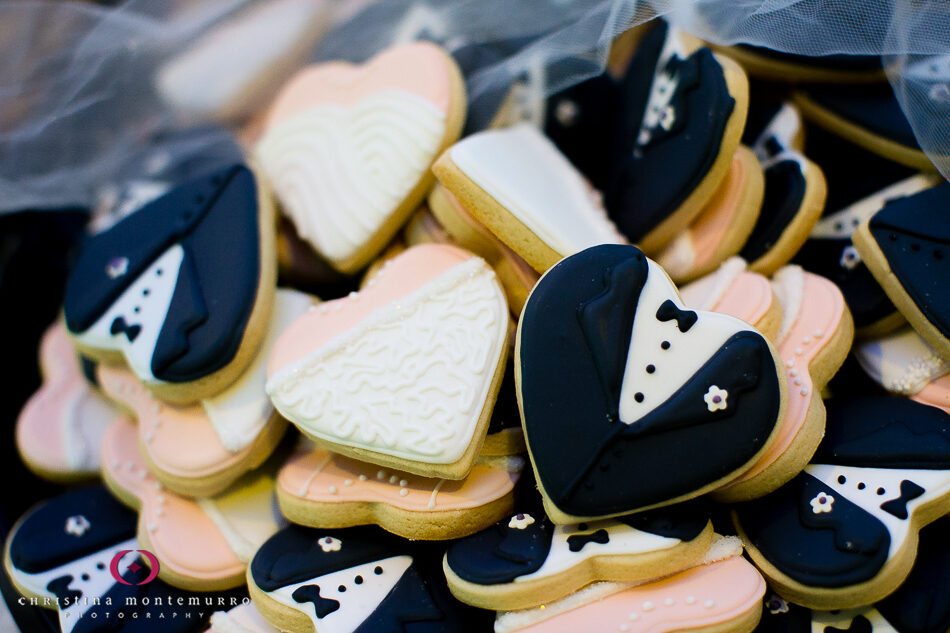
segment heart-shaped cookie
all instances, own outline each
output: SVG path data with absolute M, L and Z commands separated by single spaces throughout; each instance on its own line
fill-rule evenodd
M 508 346 L 509 311 L 499 283 L 483 259 L 448 245 L 419 245 L 394 258 L 359 292 L 342 299 L 326 302 L 296 320 L 278 339 L 269 357 L 267 391 L 278 411 L 306 434 L 333 451 L 373 463 L 430 477 L 461 479 L 468 474 L 484 438 L 505 365 Z
M 810 464 L 793 480 L 761 499 L 737 505 L 732 516 L 751 558 L 782 597 L 815 609 L 846 609 L 870 604 L 892 593 L 909 574 L 917 554 L 918 530 L 949 512 L 950 501 L 950 416 L 939 409 L 894 396 L 827 400 L 827 432 Z
M 17 419 L 16 432 L 17 448 L 22 459 L 31 470 L 40 476 L 50 480 L 67 482 L 98 475 L 101 439 L 105 430 L 119 413 L 91 384 L 85 373 L 95 369 L 95 364 L 78 357 L 63 324 L 58 322 L 46 331 L 41 342 L 39 358 L 44 380 L 42 386 L 26 403 Z
M 457 481 L 422 477 L 398 471 L 392 471 L 316 448 L 311 445 L 289 459 L 278 474 L 277 493 L 282 512 L 294 523 L 322 528 L 338 528 L 375 523 L 388 531 L 413 540 L 444 540 L 470 535 L 511 512 L 515 487 L 526 461 L 519 457 L 480 458 L 466 479 Z
M 465 116 L 465 91 L 461 75 L 451 56 L 435 44 L 419 42 L 389 48 L 360 67 L 341 62 L 322 63 L 302 70 L 285 85 L 271 107 L 263 134 L 256 147 L 255 155 L 286 213 L 292 218 L 300 235 L 336 268 L 347 273 L 357 270 L 369 262 L 395 234 L 430 188 L 433 178 L 428 168 L 436 157 L 460 135 Z
M 560 262 L 543 276 L 529 298 L 518 326 L 516 378 L 526 440 L 547 513 L 556 523 L 570 523 L 588 518 L 616 516 L 693 498 L 718 487 L 748 469 L 771 444 L 785 409 L 786 390 L 779 357 L 768 341 L 750 326 L 725 314 L 686 310 L 666 273 L 635 247 L 607 245 L 590 248 Z
M 232 384 L 252 360 L 264 336 L 273 304 L 276 274 L 273 204 L 253 171 L 238 163 L 203 175 L 178 186 L 87 241 L 70 275 L 64 298 L 64 316 L 69 333 L 82 352 L 96 360 L 113 363 L 124 360 L 149 389 L 164 400 L 187 404 L 220 392 Z
M 274 492 L 273 464 L 247 475 L 226 492 L 214 497 L 190 499 L 165 490 L 148 470 L 139 452 L 136 429 L 128 419 L 120 418 L 108 430 L 103 441 L 103 477 L 107 486 L 120 501 L 138 510 L 138 542 L 157 558 L 160 564 L 159 577 L 173 586 L 198 591 L 221 590 L 239 586 L 243 581 L 246 567 L 259 545 L 287 522 L 279 513 Z

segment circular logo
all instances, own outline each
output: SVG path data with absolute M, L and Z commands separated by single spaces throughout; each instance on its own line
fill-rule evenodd
M 160 566 L 157 558 L 149 550 L 121 550 L 113 558 L 110 565 L 110 570 L 111 574 L 116 581 L 125 585 L 144 585 L 154 581 L 158 574 Z M 121 559 L 127 554 L 134 551 L 142 555 L 148 560 L 150 568 L 150 573 L 145 579 L 137 583 L 131 583 L 122 578 L 119 568 Z M 134 573 L 144 568 L 136 561 L 134 561 L 126 568 Z

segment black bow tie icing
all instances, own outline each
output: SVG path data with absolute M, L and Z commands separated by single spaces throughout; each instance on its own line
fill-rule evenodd
M 129 342 L 134 342 L 134 341 L 141 331 L 141 326 L 137 324 L 129 326 L 123 317 L 116 317 L 113 321 L 110 327 L 110 333 L 114 335 L 125 334 Z
M 784 381 L 779 382 L 775 354 L 767 341 L 751 327 L 728 316 L 684 309 L 667 275 L 635 247 L 607 245 L 590 248 L 561 261 L 546 273 L 530 295 L 520 322 L 521 402 L 526 436 L 548 514 L 556 523 L 572 523 L 592 518 L 617 516 L 698 496 L 731 474 L 743 471 L 771 439 L 782 405 Z M 690 454 L 689 469 L 673 456 Z M 620 482 L 651 481 L 651 486 L 620 485 Z
M 325 598 L 320 595 L 320 586 L 315 584 L 301 586 L 293 592 L 292 597 L 296 602 L 301 603 L 308 602 L 312 604 L 318 619 L 322 619 L 340 608 L 340 602 L 336 600 Z
M 878 600 L 894 590 L 905 579 L 901 573 L 881 573 L 889 569 L 909 569 L 917 551 L 905 545 L 918 529 L 939 514 L 931 509 L 950 505 L 950 416 L 940 409 L 895 396 L 827 401 L 827 432 L 809 466 L 789 483 L 761 499 L 739 505 L 735 511 L 736 524 L 750 554 L 779 592 L 791 589 L 797 602 L 815 609 L 847 609 Z
M 605 544 L 609 543 L 609 537 L 607 531 L 603 529 L 600 529 L 590 534 L 572 535 L 567 539 L 569 550 L 573 552 L 578 552 L 582 550 L 587 543 Z

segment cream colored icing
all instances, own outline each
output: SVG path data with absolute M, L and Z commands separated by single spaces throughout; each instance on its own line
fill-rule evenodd
M 207 633 L 279 633 L 279 631 L 264 618 L 260 614 L 253 603 L 246 603 L 238 606 L 226 612 L 214 612 L 211 617 L 211 626 Z
M 724 180 L 698 217 L 685 231 L 676 236 L 672 242 L 655 259 L 674 278 L 684 277 L 697 267 L 704 265 L 711 257 L 729 231 L 748 179 L 743 159 L 737 154 L 733 159 Z
M 440 147 L 446 132 L 446 113 L 418 94 L 402 90 L 391 89 L 372 92 L 353 105 L 316 104 L 274 124 L 266 130 L 256 147 L 257 159 L 287 214 L 291 217 L 301 237 L 332 262 L 345 261 L 363 248 L 426 174 Z
M 467 137 L 449 149 L 452 162 L 470 179 L 513 215 L 552 250 L 565 257 L 591 246 L 608 243 L 623 243 L 627 242 L 607 217 L 599 196 L 560 152 L 540 131 L 526 123 L 502 130 L 490 130 Z
M 281 469 L 276 483 L 287 493 L 308 501 L 324 503 L 377 503 L 412 511 L 447 511 L 477 508 L 503 497 L 511 492 L 520 475 L 523 460 L 512 461 L 507 469 L 494 465 L 476 465 L 466 479 L 457 481 L 423 477 L 409 473 L 381 468 L 318 448 L 293 456 Z
M 240 574 L 245 565 L 237 556 L 213 521 L 194 500 L 184 498 L 167 490 L 149 473 L 139 452 L 136 431 L 133 424 L 125 418 L 120 418 L 107 432 L 103 442 L 103 469 L 110 479 L 122 489 L 139 500 L 139 523 L 145 527 L 151 547 L 150 551 L 158 558 L 161 565 L 183 576 L 201 581 L 211 581 Z
M 291 65 L 300 61 L 329 25 L 328 14 L 329 3 L 324 0 L 267 0 L 250 4 L 247 10 L 224 22 L 195 41 L 193 45 L 174 57 L 160 69 L 156 76 L 157 91 L 166 102 L 192 116 L 229 118 L 243 114 L 274 87 Z
M 196 502 L 214 523 L 233 551 L 242 562 L 249 563 L 260 546 L 286 523 L 279 511 L 275 494 L 275 478 L 268 473 L 259 471 L 246 476 L 225 492 L 212 498 L 198 499 Z
M 590 630 L 625 631 L 632 633 L 664 633 L 682 630 L 696 630 L 724 623 L 739 617 L 752 609 L 758 608 L 765 591 L 765 583 L 758 571 L 742 557 L 736 557 L 694 568 L 655 582 L 632 587 L 598 598 L 595 593 L 591 601 L 549 616 L 539 609 L 519 613 L 517 618 L 497 618 L 495 633 L 527 632 L 542 633 L 561 631 L 569 632 Z
M 237 452 L 252 444 L 273 413 L 273 406 L 265 391 L 267 357 L 277 338 L 285 329 L 315 303 L 311 296 L 292 289 L 278 289 L 275 294 L 273 311 L 264 341 L 253 362 L 232 385 L 219 394 L 201 401 L 201 405 L 225 448 L 232 452 Z
M 685 309 L 673 284 L 657 264 L 648 259 L 649 272 L 638 299 L 638 310 L 634 318 L 620 394 L 619 411 L 620 420 L 625 424 L 633 424 L 665 402 L 682 386 L 682 379 L 671 379 L 671 376 L 693 376 L 710 359 L 731 336 L 744 331 L 752 331 L 751 326 L 731 316 L 715 312 L 701 312 L 697 321 L 685 332 L 680 331 L 677 320 L 660 321 L 656 317 L 657 311 L 664 302 L 671 301 L 680 309 Z M 662 341 L 672 341 L 672 347 L 660 353 Z M 650 373 L 644 369 L 652 364 L 656 370 Z
M 693 309 L 706 310 L 714 310 L 716 306 L 736 283 L 738 279 L 751 279 L 743 275 L 748 265 L 741 257 L 731 257 L 722 264 L 713 272 L 706 275 L 699 279 L 684 286 L 679 289 L 680 295 L 684 302 Z M 735 313 L 729 313 L 739 318 Z
M 470 445 L 499 360 L 507 350 L 508 306 L 493 272 L 482 259 L 446 245 L 420 245 L 391 260 L 386 268 L 370 281 L 365 291 L 326 304 L 295 322 L 279 339 L 271 356 L 267 390 L 279 412 L 305 432 L 320 439 L 403 458 L 438 464 L 457 462 Z M 431 263 L 428 273 L 438 275 L 419 285 L 418 267 L 425 259 Z M 390 285 L 388 292 L 373 290 Z M 328 338 L 313 346 L 313 339 Z M 414 288 L 408 292 L 398 292 L 398 288 Z
M 775 275 L 773 284 L 783 283 L 789 289 L 782 292 L 775 288 L 780 301 L 789 296 L 801 298 L 796 304 L 782 304 L 786 314 L 792 314 L 792 324 L 783 338 L 779 339 L 778 351 L 784 365 L 788 387 L 788 401 L 785 415 L 776 438 L 756 464 L 732 483 L 744 482 L 761 473 L 772 464 L 789 448 L 805 421 L 808 409 L 812 401 L 813 381 L 809 371 L 809 365 L 828 344 L 839 326 L 847 308 L 840 290 L 831 282 L 820 276 L 805 272 L 796 266 L 786 266 Z M 791 290 L 791 285 L 800 285 L 799 290 Z
M 115 408 L 89 385 L 82 373 L 76 354 L 65 327 L 60 321 L 46 330 L 40 345 L 40 364 L 44 380 L 40 388 L 25 404 L 17 419 L 16 438 L 18 448 L 26 459 L 48 471 L 66 474 L 93 474 L 98 472 L 101 440 L 106 429 L 118 414 Z
M 918 393 L 933 381 L 950 373 L 950 364 L 941 357 L 917 332 L 908 326 L 882 338 L 855 346 L 854 351 L 855 356 L 861 366 L 872 379 L 889 391 L 902 395 L 910 396 Z

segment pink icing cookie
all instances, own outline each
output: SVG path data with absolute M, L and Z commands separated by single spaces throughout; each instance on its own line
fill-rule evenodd
M 425 477 L 381 468 L 310 446 L 290 459 L 280 470 L 277 481 L 277 494 L 282 513 L 293 522 L 318 528 L 339 528 L 365 524 L 376 524 L 391 532 L 410 539 L 444 540 L 469 535 L 490 525 L 510 513 L 513 505 L 512 494 L 524 463 L 522 458 L 481 458 L 465 480 L 450 480 Z
M 714 495 L 727 502 L 756 498 L 774 490 L 795 476 L 809 461 L 824 434 L 825 410 L 820 393 L 844 361 L 850 349 L 854 334 L 853 320 L 841 292 L 835 284 L 821 276 L 806 272 L 797 266 L 785 266 L 774 275 L 772 285 L 784 309 L 781 329 L 778 339 L 778 349 L 785 366 L 789 397 L 788 406 L 776 440 L 752 468 Z
M 680 293 L 685 303 L 694 309 L 718 312 L 736 317 L 752 325 L 771 341 L 775 340 L 781 326 L 782 308 L 772 289 L 768 279 L 760 274 L 747 271 L 745 261 L 738 257 L 732 257 L 724 263 L 714 272 L 681 288 Z
M 98 375 L 104 392 L 134 414 L 138 420 L 140 441 L 146 462 L 157 478 L 171 490 L 189 496 L 208 496 L 222 491 L 244 473 L 265 461 L 283 436 L 287 422 L 277 414 L 265 392 L 267 355 L 281 331 L 312 306 L 312 297 L 296 291 L 278 289 L 269 330 L 256 358 L 240 378 L 222 393 L 189 406 L 172 405 L 158 400 L 127 370 L 112 366 L 99 366 Z
M 563 633 L 583 631 L 618 631 L 630 633 L 669 633 L 710 632 L 747 633 L 755 629 L 761 616 L 761 601 L 765 592 L 765 582 L 757 570 L 741 556 L 735 556 L 724 560 L 688 570 L 656 582 L 622 589 L 623 585 L 592 586 L 558 602 L 534 610 L 501 614 L 496 621 L 495 633 Z M 585 602 L 585 590 L 593 600 Z M 612 590 L 611 594 L 598 599 L 604 592 Z
M 141 545 L 156 556 L 160 564 L 159 578 L 180 588 L 204 591 L 220 590 L 238 586 L 243 583 L 246 566 L 259 546 L 284 524 L 275 504 L 272 475 L 262 472 L 249 475 L 228 492 L 213 498 L 188 499 L 168 491 L 149 472 L 139 451 L 136 429 L 127 418 L 119 418 L 107 432 L 103 442 L 102 474 L 107 486 L 122 502 L 139 511 L 138 536 Z
M 263 133 L 256 146 L 255 155 L 284 210 L 297 226 L 299 234 L 338 270 L 352 273 L 367 264 L 391 239 L 425 195 L 434 180 L 429 168 L 436 157 L 459 137 L 465 114 L 465 94 L 461 75 L 451 56 L 435 44 L 419 42 L 391 47 L 359 67 L 343 62 L 320 63 L 300 71 L 281 89 L 268 114 Z
M 940 408 L 950 414 L 950 375 L 946 375 L 931 382 L 911 398 L 919 402 Z
M 307 435 L 333 451 L 383 466 L 431 477 L 463 479 L 471 469 L 483 440 L 503 374 L 508 348 L 509 315 L 504 295 L 490 267 L 480 258 L 448 245 L 419 245 L 394 258 L 359 292 L 342 299 L 326 302 L 296 320 L 278 339 L 269 357 L 267 391 L 278 411 Z
M 16 427 L 16 444 L 22 459 L 34 473 L 47 479 L 64 482 L 98 475 L 101 441 L 104 432 L 117 415 L 116 409 L 92 387 L 84 376 L 74 348 L 62 323 L 58 321 L 45 332 L 40 347 L 39 362 L 44 381 L 39 390 L 29 399 L 18 417 Z
M 656 259 L 677 284 L 689 281 L 712 271 L 727 258 L 736 254 L 740 251 L 754 228 L 764 196 L 764 176 L 761 165 L 752 150 L 741 145 L 737 150 L 725 179 L 713 197 L 693 223 L 666 246 Z

